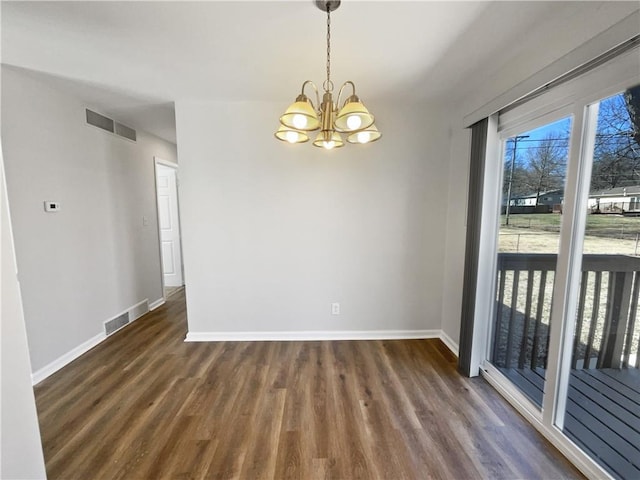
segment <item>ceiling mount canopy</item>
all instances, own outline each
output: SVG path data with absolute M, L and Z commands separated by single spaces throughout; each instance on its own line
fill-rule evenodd
M 334 84 L 331 80 L 331 12 L 336 10 L 341 4 L 341 0 L 314 0 L 315 5 L 327 14 L 327 42 L 326 79 L 323 84 L 323 94 L 321 103 L 318 87 L 311 80 L 303 82 L 301 92 L 280 118 L 280 126 L 275 135 L 277 139 L 290 143 L 303 143 L 309 140 L 309 132 L 320 130 L 313 142 L 314 146 L 329 149 L 338 148 L 344 145 L 341 133 L 347 135 L 346 141 L 350 143 L 361 144 L 369 143 L 379 139 L 382 135 L 374 125 L 374 118 L 356 94 L 355 84 L 351 81 L 345 81 L 338 91 L 337 100 L 334 104 L 333 97 Z M 307 86 L 311 87 L 315 93 L 316 104 L 304 93 Z M 340 107 L 343 90 L 349 86 L 351 94 Z
M 315 0 L 314 2 L 317 7 L 324 12 L 328 11 L 331 12 L 335 11 L 340 5 L 341 4 L 341 0 L 327 0 L 329 1 L 321 0 Z

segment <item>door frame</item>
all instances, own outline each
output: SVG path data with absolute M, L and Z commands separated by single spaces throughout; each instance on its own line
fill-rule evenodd
M 158 251 L 160 263 L 160 276 L 162 291 L 162 295 L 163 301 L 166 301 L 165 292 L 164 265 L 162 255 L 162 243 L 160 225 L 160 215 L 158 205 L 158 192 L 157 177 L 158 165 L 174 169 L 176 173 L 176 200 L 178 204 L 178 228 L 180 239 L 180 267 L 182 275 L 182 279 L 183 287 L 185 282 L 184 275 L 184 265 L 182 243 L 182 237 L 179 195 L 179 184 L 178 177 L 179 167 L 178 163 L 162 159 L 158 156 L 154 156 L 154 182 L 157 232 L 158 240 Z

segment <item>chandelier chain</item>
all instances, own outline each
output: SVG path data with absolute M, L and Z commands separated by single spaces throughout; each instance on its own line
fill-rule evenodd
M 333 85 L 330 79 L 331 67 L 330 63 L 332 58 L 330 57 L 331 51 L 331 33 L 330 26 L 331 28 L 330 7 L 329 2 L 326 3 L 327 19 L 327 62 L 326 66 L 327 74 L 327 79 L 325 87 L 325 90 L 329 91 L 333 91 Z

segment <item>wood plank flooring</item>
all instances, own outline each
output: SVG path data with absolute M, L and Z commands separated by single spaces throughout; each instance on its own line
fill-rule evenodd
M 183 343 L 186 328 L 184 292 L 171 296 L 167 304 L 117 333 L 86 354 L 35 387 L 48 479 L 216 479 L 228 478 L 251 479 L 357 479 L 514 479 L 583 478 L 577 471 L 481 378 L 468 379 L 457 374 L 454 357 L 439 340 L 381 341 Z

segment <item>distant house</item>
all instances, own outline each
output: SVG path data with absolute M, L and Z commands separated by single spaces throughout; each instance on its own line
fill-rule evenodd
M 525 195 L 512 196 L 509 203 L 511 213 L 545 213 L 555 211 L 560 211 L 564 195 L 563 188 L 558 190 L 546 191 L 539 194 L 533 193 Z M 506 198 L 503 201 L 503 211 L 506 211 Z
M 532 206 L 543 205 L 552 206 L 562 204 L 564 193 L 563 189 L 549 191 L 539 193 L 541 194 L 533 193 L 527 195 L 515 196 L 511 198 L 510 206 Z
M 534 194 L 515 196 L 510 199 L 509 205 L 512 207 L 516 207 L 535 206 L 536 204 L 536 198 L 537 196 L 534 192 Z M 506 205 L 506 198 L 504 202 Z
M 590 193 L 588 201 L 588 208 L 591 213 L 613 213 L 640 212 L 640 185 L 634 185 L 601 190 Z

